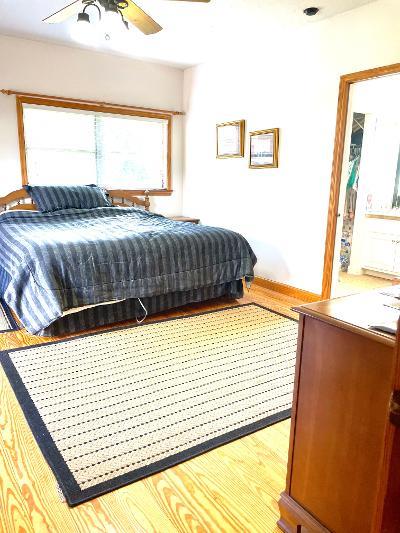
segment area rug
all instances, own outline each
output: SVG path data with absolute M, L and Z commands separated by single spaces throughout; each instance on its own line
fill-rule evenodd
M 19 329 L 18 325 L 13 316 L 9 308 L 5 302 L 0 298 L 0 334 L 5 332 L 14 330 Z
M 61 488 L 69 505 L 75 505 L 172 466 L 209 450 L 289 417 L 292 399 L 297 333 L 297 322 L 254 303 L 129 327 L 120 328 L 60 341 L 0 353 L 3 366 L 32 431 Z

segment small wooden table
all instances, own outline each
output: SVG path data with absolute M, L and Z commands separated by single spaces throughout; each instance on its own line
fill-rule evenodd
M 188 217 L 184 216 L 168 216 L 167 218 L 171 219 L 170 220 L 182 222 L 187 222 L 195 224 L 198 224 L 200 220 L 199 218 Z

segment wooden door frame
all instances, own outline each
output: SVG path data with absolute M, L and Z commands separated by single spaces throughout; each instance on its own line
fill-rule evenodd
M 339 199 L 343 164 L 344 145 L 345 141 L 350 86 L 354 83 L 393 74 L 400 73 L 400 63 L 396 63 L 388 66 L 380 67 L 367 70 L 344 75 L 340 78 L 338 102 L 336 126 L 333 157 L 329 203 L 325 247 L 322 287 L 321 295 L 323 300 L 330 298 L 331 293 L 334 255 L 335 249 Z

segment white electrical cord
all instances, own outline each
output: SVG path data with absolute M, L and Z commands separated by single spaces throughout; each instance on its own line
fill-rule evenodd
M 144 317 L 140 319 L 139 320 L 136 316 L 136 322 L 139 324 L 143 323 L 146 318 L 147 318 L 148 312 L 144 305 L 143 304 L 140 298 L 137 298 L 143 309 L 145 313 Z

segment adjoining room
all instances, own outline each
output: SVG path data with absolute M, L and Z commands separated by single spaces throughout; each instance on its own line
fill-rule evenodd
M 396 248 L 400 239 L 400 229 L 396 225 L 399 203 L 400 153 L 400 122 L 398 100 L 397 96 L 400 88 L 400 75 L 391 75 L 356 83 L 351 86 L 348 130 L 344 157 L 348 158 L 348 166 L 343 169 L 341 189 L 341 204 L 339 211 L 343 221 L 340 238 L 340 270 L 336 273 L 337 279 L 332 291 L 334 296 L 350 294 L 381 287 L 386 287 L 397 283 L 400 275 L 400 256 Z M 340 223 L 338 229 L 340 234 Z

